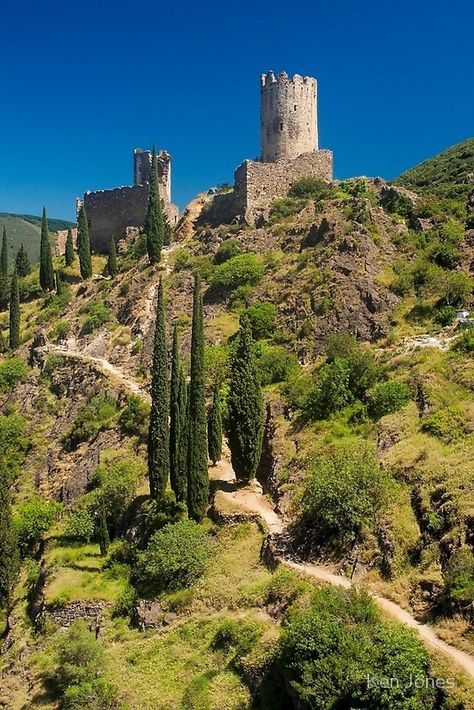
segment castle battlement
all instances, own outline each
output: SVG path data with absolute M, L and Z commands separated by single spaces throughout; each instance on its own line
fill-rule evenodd
M 266 73 L 261 73 L 261 87 L 282 83 L 286 85 L 291 83 L 296 84 L 315 84 L 317 80 L 312 77 L 295 74 L 291 77 L 284 71 L 282 71 L 277 75 L 271 70 Z

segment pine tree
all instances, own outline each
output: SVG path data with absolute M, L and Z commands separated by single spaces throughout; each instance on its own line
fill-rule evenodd
M 19 295 L 18 276 L 15 269 L 11 280 L 10 308 L 9 321 L 9 346 L 11 350 L 15 350 L 19 347 L 20 341 L 20 314 Z
M 65 265 L 70 266 L 74 262 L 75 258 L 74 246 L 73 243 L 72 230 L 69 228 L 67 232 L 67 235 L 65 247 Z
M 53 262 L 50 243 L 48 226 L 45 207 L 43 209 L 40 248 L 40 266 L 39 279 L 41 288 L 45 291 L 50 291 L 54 289 L 55 285 Z
M 5 226 L 3 229 L 2 245 L 0 255 L 0 309 L 4 309 L 8 307 L 10 292 L 10 284 L 8 276 L 8 250 L 6 232 Z
M 20 278 L 26 277 L 30 272 L 31 268 L 28 255 L 23 243 L 22 243 L 17 253 L 15 261 L 15 266 L 17 273 Z
M 110 543 L 110 539 L 107 524 L 106 511 L 104 502 L 102 502 L 100 511 L 99 532 L 99 540 L 100 552 L 101 556 L 106 556 L 107 554 Z
M 213 399 L 208 422 L 208 445 L 209 457 L 214 465 L 221 459 L 222 451 L 222 416 L 220 402 L 219 385 L 216 381 L 213 392 Z
M 238 480 L 247 481 L 254 477 L 261 457 L 263 434 L 263 408 L 262 397 L 255 362 L 253 343 L 250 324 L 247 318 L 242 318 L 241 325 L 236 349 L 231 360 L 230 377 L 230 387 L 228 399 L 228 423 L 229 441 L 232 465 Z
M 77 245 L 80 267 L 81 276 L 84 280 L 92 277 L 92 265 L 88 221 L 84 205 L 82 205 L 79 210 L 78 223 L 78 230 Z
M 200 290 L 200 277 L 196 274 L 194 290 L 192 334 L 191 345 L 191 376 L 189 396 L 189 411 L 188 424 L 189 428 L 188 441 L 188 491 L 187 500 L 189 517 L 198 522 L 202 520 L 206 512 L 209 493 L 208 460 L 207 451 L 207 425 L 205 405 L 204 378 L 204 344 L 203 321 L 202 298 Z
M 186 501 L 186 490 L 187 486 L 185 458 L 181 449 L 183 442 L 182 433 L 186 426 L 186 385 L 180 361 L 177 325 L 175 325 L 173 335 L 170 399 L 170 483 L 178 502 Z
M 164 223 L 159 190 L 156 149 L 153 145 L 152 160 L 148 205 L 144 228 L 147 239 L 147 250 L 150 264 L 159 263 L 164 240 Z
M 56 293 L 59 297 L 62 294 L 63 290 L 63 284 L 61 278 L 61 276 L 59 270 L 56 270 L 55 273 Z
M 107 266 L 107 271 L 111 278 L 115 278 L 118 272 L 117 261 L 116 243 L 114 239 L 110 240 L 109 248 Z
M 0 607 L 8 611 L 10 606 L 12 589 L 18 568 L 18 549 L 13 524 L 11 506 L 11 500 L 9 488 L 9 482 L 4 469 L 0 468 Z
M 165 325 L 165 318 L 162 283 L 160 279 L 158 289 L 153 354 L 151 393 L 152 402 L 151 407 L 148 440 L 148 467 L 151 497 L 157 500 L 161 499 L 167 484 L 169 468 L 169 421 L 168 376 L 167 351 Z

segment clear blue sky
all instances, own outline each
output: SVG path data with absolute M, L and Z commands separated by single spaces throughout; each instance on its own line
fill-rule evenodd
M 452 144 L 474 135 L 474 4 L 469 0 L 337 0 L 262 1 L 252 0 L 189 2 L 86 0 L 75 4 L 66 0 L 19 0 L 2 6 L 0 52 L 0 211 L 39 213 L 44 203 L 52 217 L 74 218 L 74 199 L 86 190 L 130 184 L 132 177 L 132 149 L 156 144 L 173 154 L 173 199 L 182 207 L 199 191 L 232 178 L 234 168 L 245 158 L 259 153 L 259 74 L 269 69 L 315 76 L 319 82 L 320 145 L 334 150 L 336 176 L 381 175 L 388 178 Z

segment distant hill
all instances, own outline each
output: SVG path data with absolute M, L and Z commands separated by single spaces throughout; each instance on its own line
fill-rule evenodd
M 467 195 L 474 185 L 469 183 L 469 174 L 474 175 L 474 138 L 470 138 L 449 148 L 441 153 L 425 161 L 403 173 L 392 182 L 395 184 L 400 185 L 416 191 L 429 192 L 443 197 L 454 198 L 460 198 Z
M 41 222 L 41 217 L 30 215 L 20 215 L 8 213 L 0 213 L 0 231 L 3 231 L 3 226 L 5 226 L 7 233 L 7 241 L 9 248 L 10 265 L 11 264 L 21 244 L 24 243 L 32 263 L 38 261 L 39 257 Z M 75 225 L 71 222 L 59 219 L 48 219 L 49 228 L 51 232 L 66 229 Z

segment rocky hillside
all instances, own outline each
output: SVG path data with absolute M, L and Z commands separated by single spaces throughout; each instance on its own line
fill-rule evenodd
M 82 283 L 76 262 L 70 267 L 55 259 L 66 283 L 61 294 L 41 295 L 35 272 L 21 282 L 21 347 L 0 361 L 0 460 L 11 478 L 23 562 L 5 638 L 0 697 L 6 707 L 82 707 L 84 694 L 75 699 L 64 690 L 65 663 L 71 648 L 87 648 L 104 683 L 90 707 L 120 707 L 114 693 L 130 708 L 282 708 L 342 707 L 340 679 L 332 701 L 321 686 L 321 671 L 313 656 L 304 679 L 297 660 L 306 658 L 300 639 L 314 636 L 322 650 L 327 641 L 320 629 L 338 635 L 338 653 L 319 659 L 323 667 L 347 666 L 359 647 L 358 675 L 345 696 L 361 707 L 386 707 L 379 696 L 360 695 L 365 669 L 385 675 L 388 661 L 379 654 L 382 646 L 428 677 L 456 677 L 454 686 L 411 698 L 413 708 L 473 708 L 474 500 L 471 463 L 474 457 L 473 343 L 471 323 L 456 314 L 472 307 L 473 232 L 466 220 L 466 199 L 448 199 L 375 180 L 358 179 L 332 184 L 304 180 L 273 205 L 266 223 L 256 229 L 240 223 L 211 226 L 205 222 L 213 194 L 202 194 L 188 207 L 158 267 L 149 265 L 142 233 L 118 244 L 119 275 L 108 278 L 103 257 L 93 256 L 94 278 Z M 165 548 L 170 528 L 187 524 L 171 495 L 159 511 L 150 504 L 146 476 L 146 443 L 156 286 L 163 278 L 169 347 L 174 324 L 179 326 L 181 357 L 187 374 L 189 368 L 193 275 L 198 271 L 203 279 L 206 393 L 209 403 L 215 381 L 220 382 L 225 414 L 230 359 L 242 314 L 250 321 L 265 405 L 264 443 L 256 483 L 236 487 L 226 449 L 221 463 L 209 469 L 213 484 L 209 516 L 197 531 L 183 530 L 206 561 L 187 582 L 145 588 L 138 578 L 150 538 Z M 351 587 L 351 581 L 397 605 L 396 617 L 428 623 L 442 640 L 465 653 L 437 653 L 387 618 L 370 597 L 347 591 L 316 590 L 310 578 Z M 98 554 L 97 502 L 103 494 L 110 503 L 109 532 L 113 541 L 105 557 Z M 2 340 L 7 343 L 8 313 L 0 314 Z M 99 640 L 74 623 L 84 618 Z

